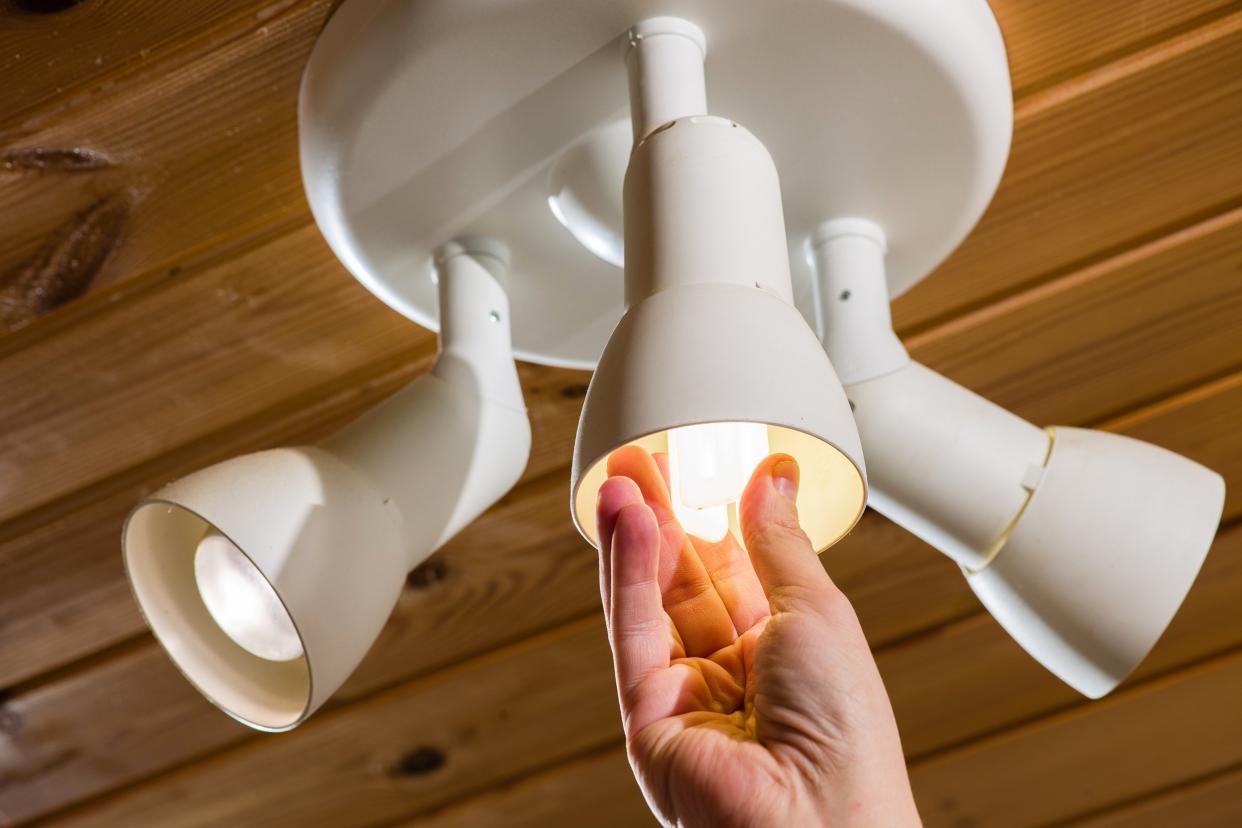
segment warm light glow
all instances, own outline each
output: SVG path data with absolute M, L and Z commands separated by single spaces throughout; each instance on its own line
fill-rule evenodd
M 670 485 L 675 515 L 687 533 L 712 541 L 721 540 L 729 530 L 730 512 L 740 498 L 755 468 L 769 453 L 767 426 L 759 423 L 710 423 L 671 429 L 668 435 Z
M 196 551 L 194 565 L 196 581 L 203 601 L 216 623 L 238 645 L 258 657 L 274 661 L 287 661 L 302 657 L 303 649 L 295 627 L 275 591 L 254 564 L 230 541 L 216 532 L 209 532 L 200 542 Z

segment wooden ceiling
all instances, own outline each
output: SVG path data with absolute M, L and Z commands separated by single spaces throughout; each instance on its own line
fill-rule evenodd
M 315 229 L 300 188 L 295 129 L 298 78 L 331 0 L 0 0 L 0 689 L 0 826 L 378 825 L 447 826 L 648 825 L 650 820 L 626 766 L 598 605 L 595 560 L 567 518 L 567 465 L 586 374 L 523 366 L 536 449 L 520 487 L 414 574 L 380 643 L 330 706 L 293 734 L 265 736 L 245 730 L 196 696 L 146 633 L 122 575 L 118 528 L 130 504 L 168 479 L 240 452 L 319 438 L 427 369 L 436 340 L 375 301 L 338 264 Z M 986 615 L 948 560 L 872 513 L 824 562 L 857 606 L 893 697 L 920 807 L 929 825 L 974 826 L 1072 822 L 1097 826 L 1242 824 L 1242 417 L 1242 3 L 1219 0 L 992 0 L 1008 45 L 1017 104 L 1013 152 L 1001 189 L 977 230 L 940 270 L 895 306 L 897 324 L 916 358 L 1036 422 L 1094 426 L 1133 435 L 1186 454 L 1223 472 L 1230 488 L 1224 527 L 1181 614 L 1137 674 L 1106 700 L 1088 703 L 1035 665 Z

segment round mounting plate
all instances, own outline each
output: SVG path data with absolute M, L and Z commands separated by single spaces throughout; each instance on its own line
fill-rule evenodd
M 710 113 L 732 118 L 764 141 L 780 172 L 797 302 L 815 325 L 807 238 L 820 221 L 843 217 L 867 218 L 883 227 L 888 239 L 890 288 L 895 296 L 929 273 L 968 233 L 993 195 L 1007 158 L 1013 117 L 1008 72 L 1001 32 L 984 0 L 347 0 L 325 28 L 306 69 L 299 103 L 302 174 L 316 221 L 338 257 L 365 286 L 390 306 L 426 327 L 438 328 L 431 262 L 436 246 L 458 235 L 495 235 L 509 246 L 512 265 L 509 282 L 515 352 L 521 359 L 558 366 L 593 368 L 622 310 L 622 271 L 593 253 L 562 225 L 549 207 L 550 177 L 557 160 L 586 136 L 628 116 L 628 99 L 621 44 L 628 27 L 647 16 L 680 15 L 699 25 L 708 37 L 707 82 Z

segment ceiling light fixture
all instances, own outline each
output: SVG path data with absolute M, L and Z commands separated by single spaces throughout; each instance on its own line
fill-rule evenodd
M 240 457 L 200 470 L 153 493 L 132 510 L 123 533 L 124 560 L 134 593 L 152 630 L 182 672 L 212 702 L 242 722 L 263 730 L 286 730 L 301 722 L 334 693 L 363 658 L 391 612 L 407 573 L 510 489 L 525 468 L 530 446 L 530 430 L 512 357 L 505 290 L 506 250 L 495 241 L 474 238 L 442 247 L 436 263 L 440 300 L 441 352 L 431 371 L 318 446 L 269 450 Z
M 825 347 L 839 367 L 851 400 L 871 472 L 870 506 L 956 561 L 981 602 L 1022 647 L 1053 673 L 1085 695 L 1095 698 L 1112 691 L 1150 651 L 1189 591 L 1212 542 L 1224 506 L 1224 480 L 1215 472 L 1162 448 L 1112 433 L 1064 427 L 1039 428 L 910 359 L 892 331 L 884 262 L 886 242 L 881 228 L 867 220 L 839 219 L 821 224 L 810 241 L 810 254 L 817 268 Z
M 737 529 L 736 501 L 756 461 L 771 451 L 789 451 L 801 461 L 800 515 L 817 549 L 829 547 L 855 524 L 868 498 L 861 448 L 870 460 L 870 504 L 956 560 L 985 605 L 1033 656 L 1089 696 L 1109 691 L 1144 655 L 1181 602 L 1210 542 L 1224 497 L 1219 477 L 1186 459 L 1121 437 L 1065 427 L 1045 432 L 911 361 L 891 327 L 889 300 L 927 276 L 969 233 L 995 192 L 1010 148 L 1012 100 L 1002 36 L 985 0 L 932 3 L 915 0 L 688 0 L 674 5 L 695 20 L 655 16 L 648 0 L 361 0 L 341 5 L 319 38 L 303 78 L 298 123 L 304 183 L 317 224 L 341 262 L 381 300 L 419 324 L 440 330 L 441 352 L 432 372 L 318 446 L 260 452 L 213 466 L 167 486 L 134 508 L 124 530 L 124 556 L 135 594 L 156 635 L 188 678 L 218 706 L 258 729 L 288 730 L 322 704 L 352 672 L 390 614 L 405 574 L 513 486 L 526 462 L 531 435 L 512 358 L 596 371 L 584 404 L 573 458 L 571 512 L 583 535 L 597 544 L 594 509 L 608 454 L 629 442 L 668 452 L 676 513 L 691 532 L 714 539 Z M 711 36 L 712 109 L 707 108 L 704 28 Z

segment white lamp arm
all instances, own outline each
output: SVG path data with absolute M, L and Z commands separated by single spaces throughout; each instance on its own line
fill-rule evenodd
M 869 505 L 972 571 L 985 567 L 999 549 L 1031 495 L 1051 446 L 1048 433 L 911 359 L 893 330 L 885 268 L 886 237 L 872 221 L 845 217 L 822 223 L 812 236 L 810 250 L 817 276 L 815 285 L 822 343 L 846 387 L 865 454 L 870 485 Z
M 528 460 L 531 444 L 531 430 L 511 349 L 508 299 L 502 281 L 508 268 L 504 246 L 493 240 L 472 238 L 442 246 L 436 258 L 441 330 L 439 356 L 432 370 L 321 444 L 376 485 L 404 537 L 410 569 L 417 565 L 511 489 L 520 478 Z

